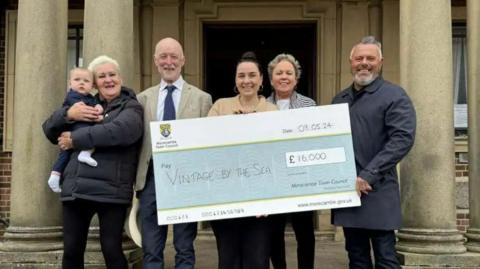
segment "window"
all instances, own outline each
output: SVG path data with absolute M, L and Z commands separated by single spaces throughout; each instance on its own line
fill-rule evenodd
M 79 67 L 83 66 L 83 57 L 82 59 L 83 51 L 83 26 L 77 25 L 71 25 L 68 29 L 68 33 L 67 56 L 67 71 L 75 67 Z
M 466 24 L 454 24 L 453 27 L 453 80 L 454 102 L 454 119 L 455 133 L 456 137 L 462 137 L 467 135 L 467 84 L 467 55 L 466 34 Z

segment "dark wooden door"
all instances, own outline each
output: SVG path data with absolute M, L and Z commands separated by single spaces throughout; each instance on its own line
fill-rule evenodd
M 267 71 L 267 64 L 279 53 L 290 53 L 299 61 L 302 68 L 302 75 L 297 88 L 300 93 L 310 97 L 316 100 L 316 66 L 317 48 L 316 24 L 310 23 L 269 24 L 253 23 L 251 24 L 204 24 L 203 28 L 204 34 L 204 89 L 212 95 L 214 102 L 217 98 L 234 96 L 234 83 L 236 63 L 244 51 L 254 51 L 263 67 L 264 79 L 263 83 L 264 89 L 261 94 L 267 96 L 272 92 Z

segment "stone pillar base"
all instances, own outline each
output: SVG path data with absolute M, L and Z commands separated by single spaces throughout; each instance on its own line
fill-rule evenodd
M 437 255 L 421 254 L 398 252 L 399 259 L 402 269 L 419 269 L 417 268 L 427 269 L 431 268 L 432 269 L 476 269 L 480 268 L 480 253 L 473 253 L 469 252 L 461 254 L 451 254 Z
M 464 237 L 458 230 L 454 229 L 414 229 L 408 228 L 406 229 L 402 229 L 396 234 L 399 240 L 396 247 L 397 251 L 410 253 L 427 254 L 431 254 L 435 255 L 440 254 L 458 254 L 465 253 L 466 249 L 464 245 Z
M 62 231 L 61 227 L 38 227 L 34 228 L 26 227 L 15 227 L 9 226 L 6 231 L 2 242 L 0 242 L 0 269 L 9 269 L 13 268 L 30 269 L 56 269 L 61 268 L 62 258 L 63 252 Z M 104 259 L 101 250 L 98 227 L 91 227 L 85 253 L 85 268 L 92 269 L 105 269 Z M 122 246 L 129 265 L 129 269 L 141 269 L 143 254 L 141 250 L 129 238 L 124 235 Z
M 480 229 L 478 229 L 470 228 L 469 230 L 468 228 L 466 235 L 468 242 L 466 243 L 466 247 L 468 251 L 475 252 L 480 252 Z
M 26 269 L 60 269 L 61 267 L 62 257 L 63 251 L 51 251 L 47 252 L 0 252 L 0 269 L 9 269 L 13 268 Z M 93 252 L 87 251 L 85 254 L 85 269 L 105 269 L 104 259 L 101 252 Z M 142 269 L 142 252 L 140 248 L 124 251 L 129 265 L 129 269 Z
M 11 226 L 6 229 L 2 242 L 0 242 L 0 251 L 9 252 L 22 252 L 55 251 L 63 249 L 62 236 L 62 230 L 60 226 L 52 227 L 19 227 Z

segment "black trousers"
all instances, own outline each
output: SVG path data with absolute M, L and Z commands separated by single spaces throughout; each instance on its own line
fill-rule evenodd
M 266 217 L 257 218 L 255 217 L 220 220 L 210 222 L 216 238 L 219 261 L 218 266 L 219 269 L 269 269 L 270 239 L 269 223 Z
M 84 254 L 86 246 L 88 233 L 91 220 L 95 213 L 98 213 L 101 249 L 108 269 L 126 269 L 128 265 L 122 249 L 122 239 L 123 227 L 126 215 L 127 205 L 123 204 L 117 204 L 96 202 L 79 199 L 72 201 L 63 202 L 63 215 L 64 251 L 62 265 L 63 269 L 84 269 Z
M 376 230 L 357 228 L 344 228 L 343 229 L 345 237 L 345 246 L 348 253 L 349 261 L 349 269 L 373 269 L 371 254 L 371 249 L 373 249 L 375 264 L 375 269 L 401 269 L 396 255 L 395 246 L 396 238 L 393 230 Z
M 294 213 L 273 215 L 269 216 L 271 223 L 272 234 L 271 259 L 274 269 L 285 269 L 286 268 L 285 244 L 284 235 L 287 217 L 290 217 L 293 229 L 296 237 L 297 245 L 297 261 L 298 269 L 314 269 L 315 241 L 313 217 L 313 211 L 307 211 L 305 212 L 298 212 Z

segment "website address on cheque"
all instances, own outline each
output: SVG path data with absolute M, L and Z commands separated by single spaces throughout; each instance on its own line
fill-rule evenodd
M 311 202 L 305 203 L 301 203 L 297 205 L 299 208 L 308 207 L 325 206 L 338 205 L 349 204 L 353 202 L 351 198 L 347 198 L 349 199 L 328 200 L 324 201 Z

